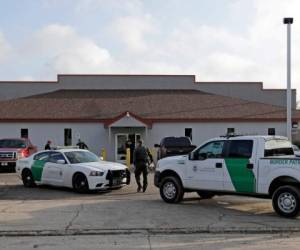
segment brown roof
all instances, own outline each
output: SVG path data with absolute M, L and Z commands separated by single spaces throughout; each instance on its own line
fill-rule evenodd
M 58 120 L 91 121 L 110 120 L 115 118 L 128 111 L 145 120 L 158 121 L 188 120 L 193 121 L 220 121 L 224 120 L 253 121 L 262 120 L 275 121 L 284 120 L 286 116 L 285 108 L 277 106 L 222 96 L 210 94 L 195 90 L 60 90 L 54 92 L 17 99 L 0 102 L 2 108 L 0 110 L 0 120 L 5 121 L 22 120 L 47 121 Z M 293 111 L 293 118 L 300 121 L 300 111 Z

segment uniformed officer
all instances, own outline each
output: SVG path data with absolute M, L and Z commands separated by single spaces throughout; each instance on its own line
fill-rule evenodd
M 46 150 L 51 150 L 51 143 L 53 143 L 49 140 L 48 140 L 44 148 Z
M 142 141 L 138 140 L 136 144 L 136 147 L 133 154 L 133 162 L 135 166 L 135 176 L 137 184 L 138 185 L 137 192 L 140 192 L 142 189 L 144 193 L 145 192 L 147 188 L 148 183 L 147 179 L 148 169 L 147 171 L 148 164 L 153 162 L 153 158 L 149 150 L 149 149 L 142 145 Z M 143 186 L 141 185 L 140 178 L 141 174 L 143 174 Z
M 79 139 L 78 138 L 78 143 L 75 145 L 79 147 L 79 149 L 87 149 L 88 151 L 88 146 L 82 141 Z

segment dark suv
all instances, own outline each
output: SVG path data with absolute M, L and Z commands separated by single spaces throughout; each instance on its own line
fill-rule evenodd
M 158 147 L 157 156 L 157 160 L 167 157 L 171 156 L 180 155 L 185 155 L 189 153 L 194 149 L 197 147 L 194 144 L 193 146 L 189 137 L 166 137 L 161 140 L 160 144 L 156 144 L 154 145 L 157 149 Z
M 27 138 L 7 138 L 5 139 L 0 139 L 0 170 L 4 169 L 13 170 L 15 169 L 16 161 L 21 158 L 27 157 L 36 152 L 37 152 L 37 147 L 33 145 L 29 139 Z

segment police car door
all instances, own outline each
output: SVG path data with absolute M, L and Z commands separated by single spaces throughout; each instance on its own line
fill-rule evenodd
M 221 140 L 209 142 L 201 147 L 195 150 L 190 157 L 188 178 L 192 188 L 207 190 L 223 190 L 223 174 L 224 160 L 223 155 L 224 145 L 224 141 Z
M 58 152 L 51 152 L 50 156 L 47 163 L 46 163 L 44 169 L 45 167 L 45 181 L 47 184 L 63 186 L 63 170 L 65 164 L 63 164 L 63 162 L 66 163 L 66 160 L 62 153 Z

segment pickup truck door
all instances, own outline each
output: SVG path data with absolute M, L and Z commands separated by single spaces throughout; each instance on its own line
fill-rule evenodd
M 224 190 L 242 193 L 256 193 L 256 176 L 255 172 L 257 169 L 256 152 L 253 152 L 254 146 L 254 140 L 228 140 L 226 144 L 224 176 Z
M 209 142 L 196 150 L 192 153 L 189 161 L 187 181 L 189 187 L 192 188 L 206 190 L 223 190 L 223 169 L 225 166 L 223 155 L 224 141 L 213 141 Z

